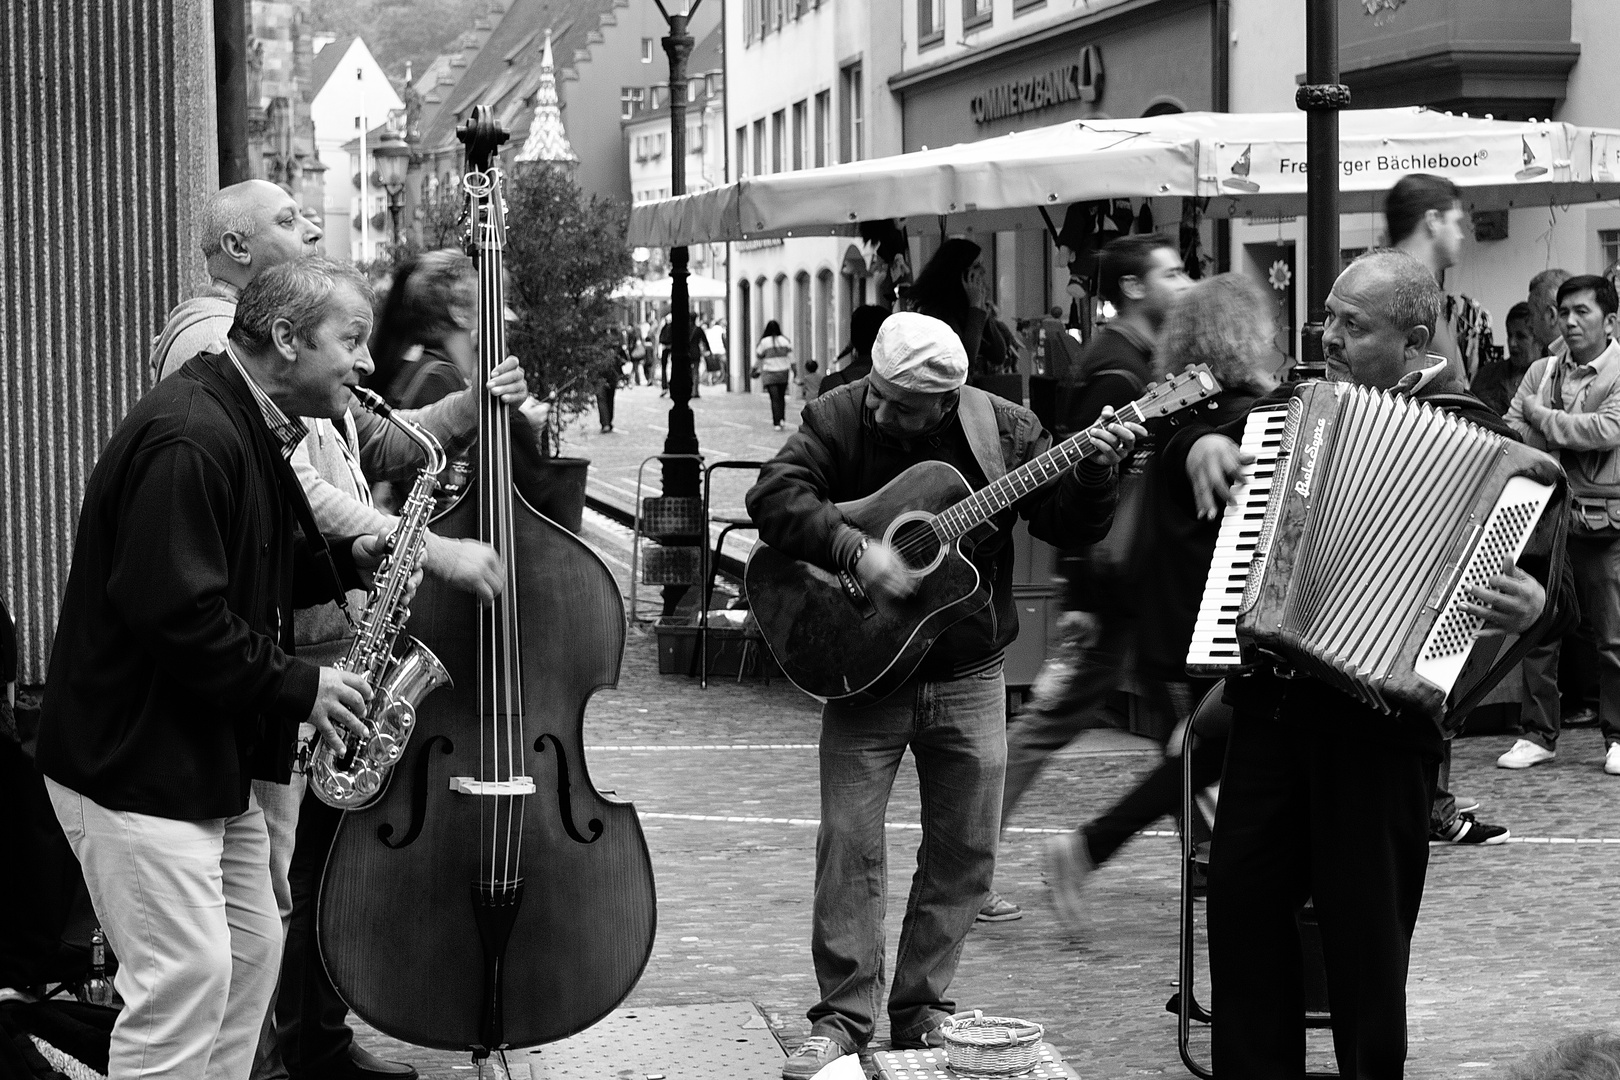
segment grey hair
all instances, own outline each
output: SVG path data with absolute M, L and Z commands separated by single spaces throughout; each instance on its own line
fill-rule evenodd
M 242 290 L 229 336 L 233 342 L 255 350 L 271 347 L 273 326 L 278 320 L 287 319 L 297 337 L 312 346 L 316 344 L 315 331 L 329 315 L 333 298 L 342 285 L 348 285 L 369 304 L 373 301 L 372 289 L 364 277 L 350 264 L 336 262 L 322 256 L 290 261 L 265 270 Z
M 229 232 L 245 238 L 258 232 L 259 222 L 255 212 L 258 206 L 251 195 L 263 181 L 248 180 L 224 188 L 209 196 L 202 209 L 200 246 L 205 258 L 210 258 L 222 252 L 223 237 Z
M 1569 271 L 1559 268 L 1551 268 L 1537 273 L 1530 281 L 1528 287 L 1528 294 L 1531 298 L 1545 296 L 1549 301 L 1554 298 L 1559 287 L 1573 275 Z
M 1564 1038 L 1510 1073 L 1511 1080 L 1620 1080 L 1620 1035 L 1607 1032 L 1589 1032 Z
M 1274 349 L 1273 303 L 1252 280 L 1239 273 L 1224 273 L 1198 282 L 1178 299 L 1165 319 L 1158 351 L 1163 375 L 1176 375 L 1192 364 L 1206 364 L 1219 382 L 1225 387 L 1253 387 L 1255 378 Z
M 1403 333 L 1421 325 L 1427 329 L 1432 340 L 1441 315 L 1443 296 L 1432 271 L 1412 256 L 1396 248 L 1379 248 L 1368 251 L 1351 262 L 1350 268 L 1365 265 L 1382 273 L 1387 279 L 1388 296 L 1381 314 Z

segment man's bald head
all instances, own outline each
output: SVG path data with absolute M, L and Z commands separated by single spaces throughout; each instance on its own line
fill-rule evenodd
M 1429 365 L 1428 349 L 1440 316 L 1442 297 L 1432 272 L 1414 257 L 1395 249 L 1378 249 L 1356 259 L 1337 279 L 1327 301 L 1329 315 L 1323 339 L 1329 378 L 1390 390 L 1406 373 Z
M 242 288 L 270 266 L 316 254 L 322 234 L 319 226 L 305 217 L 297 201 L 283 189 L 265 180 L 249 180 L 224 188 L 210 197 L 203 207 L 200 242 L 212 276 Z

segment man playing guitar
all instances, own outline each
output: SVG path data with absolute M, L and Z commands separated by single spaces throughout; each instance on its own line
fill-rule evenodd
M 822 999 L 809 1011 L 812 1034 L 784 1066 L 784 1078 L 810 1077 L 831 1059 L 859 1050 L 873 1037 L 881 991 L 886 874 L 885 809 L 901 758 L 909 745 L 916 759 L 922 793 L 922 842 L 903 927 L 888 1010 L 894 1047 L 916 1048 L 939 1043 L 938 1024 L 955 1009 L 947 994 L 964 939 L 992 883 L 1006 755 L 1003 651 L 1016 636 L 1011 531 L 1018 515 L 1028 519 L 1031 535 L 1063 547 L 1095 542 L 1109 530 L 1116 496 L 1115 468 L 1144 429 L 1118 422 L 1110 409 L 1090 436 L 1096 452 L 970 532 L 971 560 L 990 593 L 990 603 L 940 633 L 913 676 L 876 704 L 831 700 L 824 706 L 820 744 L 821 812 L 811 947 Z M 911 466 L 933 460 L 954 466 L 975 490 L 1048 450 L 1053 439 L 1027 408 L 964 385 L 969 362 L 959 338 L 945 322 L 916 313 L 895 313 L 884 322 L 873 348 L 872 373 L 806 404 L 802 426 L 762 470 L 746 501 L 764 544 L 848 579 L 869 595 L 896 600 L 915 590 L 918 576 L 893 547 L 851 525 L 834 503 L 870 496 Z

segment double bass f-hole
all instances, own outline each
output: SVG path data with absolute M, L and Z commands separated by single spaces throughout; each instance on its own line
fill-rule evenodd
M 557 737 L 548 733 L 536 739 L 533 748 L 537 753 L 545 753 L 545 744 L 549 741 L 556 753 L 557 769 L 557 790 L 560 818 L 564 829 L 571 839 L 580 844 L 591 844 L 601 837 L 604 827 L 601 819 L 593 818 L 586 823 L 591 834 L 588 839 L 579 832 L 573 820 L 570 793 L 571 789 L 566 752 Z

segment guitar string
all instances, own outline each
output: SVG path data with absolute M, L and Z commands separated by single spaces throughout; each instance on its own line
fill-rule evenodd
M 1088 438 L 1101 426 L 1096 425 L 1074 436 L 956 504 L 928 522 L 926 529 L 921 529 L 895 545 L 895 552 L 909 563 L 909 557 L 917 557 L 935 545 L 942 546 L 960 537 L 994 514 L 1010 507 L 1019 499 L 1056 478 L 1097 451 L 1097 445 Z M 1075 454 L 1075 460 L 1059 466 L 1054 474 L 1030 484 L 998 506 L 992 506 L 995 500 L 1004 498 L 1005 489 L 1016 487 L 1038 472 L 1044 473 L 1050 463 L 1066 457 L 1071 453 Z M 1134 402 L 1125 407 L 1135 413 L 1133 417 L 1124 417 L 1124 409 L 1120 410 L 1120 417 L 1139 423 L 1145 418 L 1139 404 Z M 960 527 L 951 521 L 972 521 L 971 525 Z M 949 537 L 941 532 L 940 522 L 945 522 Z M 987 503 L 993 507 L 986 511 L 980 511 Z M 982 513 L 978 521 L 971 520 Z

